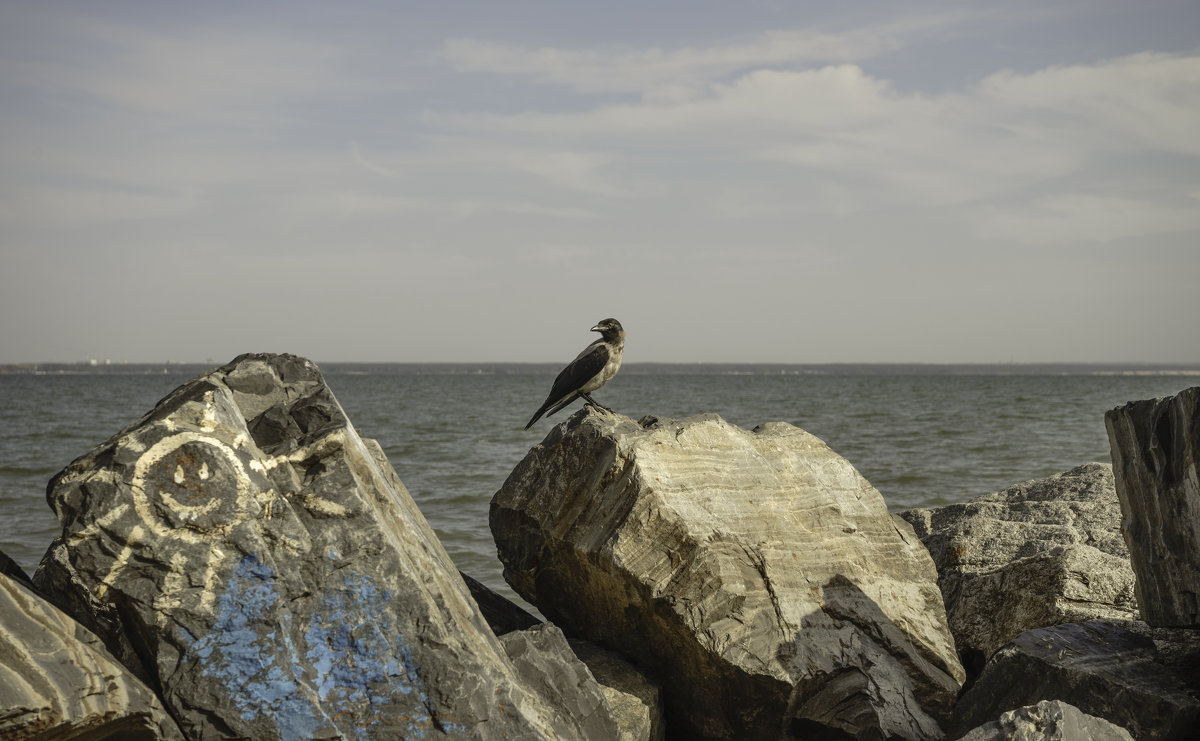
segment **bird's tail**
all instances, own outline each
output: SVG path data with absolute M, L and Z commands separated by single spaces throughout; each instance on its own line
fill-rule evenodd
M 525 426 L 523 430 L 527 430 L 537 421 L 542 417 L 545 411 L 546 407 L 543 407 L 537 411 Z
M 580 392 L 574 392 L 552 404 L 549 400 L 536 412 L 527 424 L 524 429 L 527 430 L 544 415 L 553 415 L 576 399 L 580 397 Z

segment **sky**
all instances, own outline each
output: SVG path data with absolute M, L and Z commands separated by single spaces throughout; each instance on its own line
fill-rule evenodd
M 626 362 L 1200 362 L 1200 2 L 1176 1 L 857 2 L 712 1 L 504 2 L 81 2 L 0 0 L 0 363 L 226 361 L 243 352 L 291 352 L 319 361 L 470 362 L 566 361 L 597 336 L 587 329 L 609 315 L 626 326 Z

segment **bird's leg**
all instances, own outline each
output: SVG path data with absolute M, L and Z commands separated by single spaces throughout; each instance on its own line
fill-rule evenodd
M 595 401 L 586 391 L 580 394 L 582 398 L 584 398 L 585 402 L 593 407 L 604 411 L 613 415 L 613 410 Z

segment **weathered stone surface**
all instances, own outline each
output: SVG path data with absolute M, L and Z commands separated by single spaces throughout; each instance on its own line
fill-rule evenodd
M 499 638 L 525 687 L 541 695 L 548 707 L 563 708 L 564 714 L 551 718 L 555 738 L 571 737 L 580 731 L 585 739 L 617 739 L 621 733 L 605 695 L 588 668 L 576 655 L 559 628 L 548 622 L 534 627 L 510 632 Z
M 588 666 L 613 710 L 620 729 L 617 741 L 664 741 L 666 728 L 661 695 L 661 687 L 633 665 L 613 652 L 602 648 L 588 641 L 575 639 L 568 642 L 579 658 Z
M 1105 418 L 1119 499 L 1123 514 L 1122 526 L 1137 581 L 1137 598 L 1144 621 L 1157 626 L 1200 626 L 1200 387 L 1192 387 L 1172 397 L 1130 403 L 1107 412 Z
M 507 654 L 489 629 L 458 573 L 376 443 L 359 437 L 313 363 L 292 356 L 246 355 L 179 388 L 142 419 L 71 464 L 51 481 L 47 497 L 63 526 L 62 539 L 44 558 L 34 581 L 152 682 L 186 735 L 192 738 L 584 738 L 584 730 L 560 707 L 547 706 L 541 693 L 525 689 Z
M 492 501 L 491 524 L 508 582 L 552 621 L 569 631 L 617 650 L 664 682 L 670 733 L 685 738 L 768 738 L 839 733 L 865 737 L 934 738 L 963 678 L 947 628 L 934 566 L 909 526 L 892 520 L 879 493 L 845 460 L 812 435 L 782 422 L 764 425 L 751 432 L 730 425 L 714 415 L 639 423 L 625 417 L 584 410 L 558 426 L 519 464 Z
M 1189 628 L 1156 627 L 1139 620 L 1121 622 L 1119 625 L 1138 635 L 1151 640 L 1157 652 L 1155 659 L 1166 668 L 1167 672 L 1177 677 L 1194 697 L 1200 698 L 1200 630 Z
M 16 741 L 23 739 L 93 739 L 120 738 L 150 740 L 184 738 L 153 692 L 121 665 L 106 650 L 98 638 L 16 580 L 0 574 L 0 738 Z
M 1086 714 L 1070 704 L 1058 700 L 1046 701 L 1009 711 L 1001 715 L 999 720 L 981 726 L 963 736 L 961 741 L 1133 741 L 1133 737 L 1124 729 L 1103 719 Z
M 991 654 L 1024 631 L 1043 626 L 1100 619 L 1130 619 L 1136 617 L 1132 571 L 1120 530 L 1120 508 L 1114 487 L 1111 465 L 1093 462 L 1046 479 L 1030 481 L 959 504 L 933 509 L 917 509 L 901 513 L 922 539 L 937 566 L 949 624 L 965 667 L 976 674 Z
M 1096 621 L 1079 624 L 1067 624 L 1027 631 L 995 654 L 973 686 L 965 692 L 954 710 L 951 738 L 996 718 L 1006 711 L 1046 700 L 1063 700 L 1088 714 L 1105 719 L 1129 731 L 1136 739 L 1192 739 L 1200 721 L 1200 702 L 1181 677 L 1160 659 L 1154 641 L 1134 632 L 1121 622 Z
M 611 708 L 619 729 L 618 741 L 662 741 L 665 730 L 660 687 L 637 668 L 614 653 L 587 641 L 575 639 L 568 642 L 576 657 L 585 664 L 594 677 Z M 524 631 L 539 626 L 551 626 L 551 623 L 543 623 L 524 609 L 463 572 L 463 578 L 493 632 L 503 640 L 514 631 Z

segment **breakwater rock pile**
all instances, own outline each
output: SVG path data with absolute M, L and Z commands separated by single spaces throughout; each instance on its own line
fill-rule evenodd
M 358 434 L 314 365 L 292 355 L 248 355 L 194 379 L 53 478 L 46 496 L 64 527 L 31 580 L 0 554 L 0 738 L 504 739 L 999 739 L 1037 729 L 1045 738 L 1191 738 L 1200 721 L 1200 623 L 1196 610 L 1200 523 L 1198 390 L 1114 410 L 1107 416 L 1114 465 L 1093 464 L 951 507 L 890 515 L 879 494 L 851 465 L 814 436 L 782 422 L 743 431 L 710 414 L 681 420 L 634 419 L 585 409 L 555 427 L 515 468 L 492 502 L 491 525 L 508 582 L 549 619 L 545 623 L 457 571 L 376 443 Z

